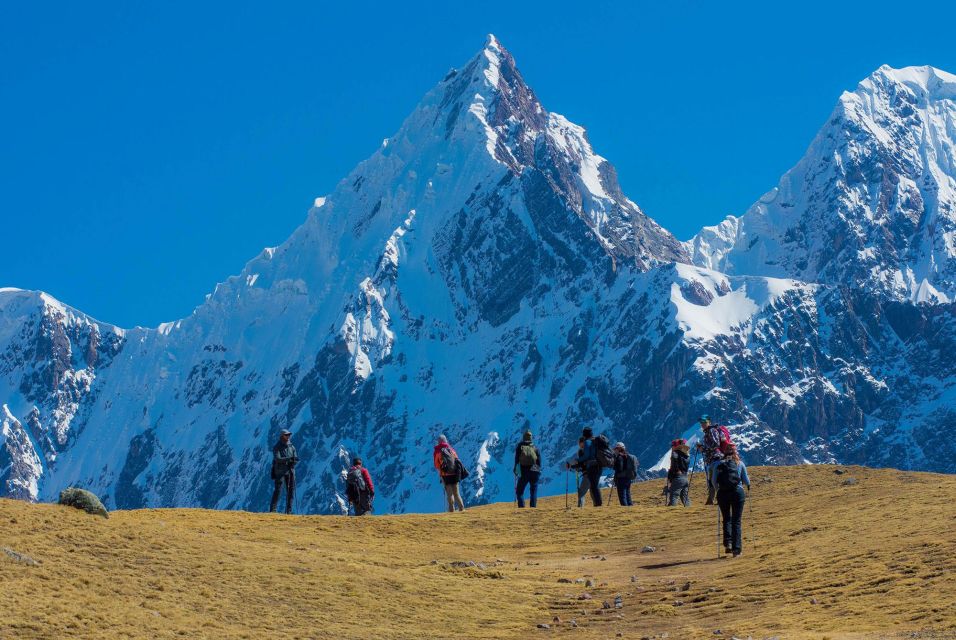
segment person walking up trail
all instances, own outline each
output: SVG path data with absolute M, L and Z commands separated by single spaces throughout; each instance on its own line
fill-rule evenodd
M 678 498 L 685 508 L 690 506 L 688 471 L 689 467 L 689 447 L 684 439 L 677 439 L 671 442 L 671 450 L 670 465 L 667 476 L 668 507 L 677 506 Z
M 576 476 L 577 504 L 578 508 L 584 508 L 585 498 L 589 491 L 590 485 L 587 475 L 584 472 L 584 466 L 582 460 L 585 438 L 581 437 L 578 441 L 578 451 L 574 458 L 565 464 L 568 470 L 575 470 Z
M 515 451 L 514 472 L 518 478 L 516 486 L 517 508 L 524 508 L 524 489 L 530 485 L 530 497 L 529 501 L 531 509 L 537 507 L 537 492 L 542 463 L 542 459 L 539 449 L 532 443 L 532 433 L 529 429 L 523 435 L 523 439 L 517 446 Z
M 579 459 L 587 479 L 593 506 L 598 507 L 602 506 L 603 502 L 599 485 L 602 472 L 602 466 L 597 456 L 597 450 L 594 440 L 593 430 L 589 427 L 585 427 L 582 432 L 582 436 L 585 441 L 582 448 L 579 453 Z
M 637 478 L 637 470 L 639 463 L 638 459 L 634 455 L 627 453 L 624 442 L 617 442 L 613 448 L 615 456 L 614 461 L 614 484 L 617 490 L 619 504 L 622 506 L 633 506 L 630 489 L 632 482 Z
M 270 512 L 276 512 L 281 490 L 284 483 L 286 491 L 286 514 L 291 514 L 293 510 L 293 504 L 295 492 L 295 467 L 299 459 L 295 448 L 291 443 L 291 430 L 282 430 L 278 441 L 273 448 L 273 458 L 271 470 L 271 477 L 274 482 L 274 489 L 270 504 Z
M 354 458 L 352 467 L 348 471 L 346 477 L 346 496 L 354 511 L 354 516 L 361 516 L 371 512 L 374 495 L 374 487 L 371 476 L 360 458 Z
M 464 468 L 458 456 L 445 435 L 440 435 L 433 452 L 434 467 L 438 470 L 445 493 L 448 511 L 453 513 L 456 509 L 463 512 L 465 509 L 459 489 L 459 484 L 462 477 Z
M 711 468 L 724 457 L 724 451 L 730 443 L 729 433 L 726 427 L 712 424 L 709 416 L 705 414 L 700 417 L 699 422 L 703 430 L 702 442 L 697 445 L 698 449 L 702 451 L 704 459 L 704 467 L 708 480 L 708 495 L 705 505 L 713 505 L 716 488 L 711 482 Z
M 750 482 L 745 465 L 741 461 L 736 448 L 732 443 L 725 448 L 724 457 L 712 466 L 712 482 L 717 488 L 716 498 L 723 523 L 722 539 L 725 552 L 737 557 L 742 553 L 742 516 L 746 499 L 744 488 L 750 489 Z

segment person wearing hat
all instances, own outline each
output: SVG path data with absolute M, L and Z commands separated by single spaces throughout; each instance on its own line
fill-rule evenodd
M 592 500 L 592 505 L 596 507 L 601 507 L 603 503 L 600 487 L 600 482 L 603 469 L 597 457 L 597 450 L 594 441 L 593 429 L 590 427 L 584 427 L 582 431 L 583 445 L 580 449 L 578 454 L 580 466 L 587 479 L 589 489 Z
M 685 439 L 676 439 L 671 442 L 671 450 L 670 465 L 667 476 L 668 507 L 677 506 L 678 498 L 685 508 L 690 506 L 688 473 L 689 465 L 689 447 Z
M 713 425 L 708 415 L 706 413 L 700 417 L 699 422 L 702 428 L 703 432 L 702 442 L 698 443 L 697 448 L 702 451 L 705 471 L 708 478 L 708 495 L 705 505 L 713 505 L 716 488 L 710 480 L 713 466 L 723 458 L 722 450 L 726 444 L 723 440 L 721 430 Z
M 271 476 L 274 482 L 274 489 L 270 505 L 270 513 L 276 511 L 283 483 L 286 490 L 286 513 L 291 515 L 295 491 L 295 467 L 299 459 L 295 448 L 291 443 L 291 431 L 285 429 L 280 432 L 279 440 L 273 448 L 273 458 Z
M 537 508 L 537 490 L 541 472 L 542 460 L 539 449 L 533 443 L 531 430 L 526 430 L 523 435 L 522 441 L 518 443 L 515 451 L 514 466 L 513 471 L 516 477 L 516 492 L 517 504 L 519 508 L 524 508 L 524 493 L 525 487 L 530 485 L 530 508 Z
M 618 442 L 613 446 L 614 455 L 614 472 L 613 483 L 617 490 L 619 504 L 622 506 L 633 506 L 630 490 L 631 484 L 637 477 L 638 460 L 634 455 L 627 453 L 625 446 L 623 442 Z

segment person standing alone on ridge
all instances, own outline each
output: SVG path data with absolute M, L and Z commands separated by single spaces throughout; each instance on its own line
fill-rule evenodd
M 434 466 L 438 471 L 444 488 L 448 511 L 453 513 L 456 509 L 463 512 L 465 509 L 459 488 L 460 481 L 463 477 L 464 467 L 460 461 L 458 456 L 445 435 L 440 435 L 438 441 L 433 451 Z
M 270 505 L 270 512 L 276 512 L 283 483 L 286 490 L 286 514 L 292 514 L 295 491 L 295 467 L 299 459 L 295 448 L 291 443 L 291 431 L 282 429 L 279 440 L 273 448 L 273 459 L 271 471 L 271 476 L 274 482 L 274 490 Z
M 671 442 L 671 452 L 670 465 L 667 476 L 668 506 L 676 506 L 679 498 L 684 507 L 690 507 L 688 470 L 689 466 L 689 447 L 684 439 L 678 439 Z
M 627 453 L 625 446 L 623 442 L 617 442 L 613 448 L 615 454 L 614 463 L 614 484 L 617 491 L 620 506 L 633 506 L 630 490 L 631 484 L 637 477 L 637 470 L 639 462 L 634 455 Z
M 542 462 L 540 451 L 532 442 L 532 432 L 528 429 L 523 435 L 522 441 L 517 446 L 515 452 L 514 473 L 518 477 L 516 485 L 517 508 L 524 508 L 524 491 L 526 486 L 530 485 L 530 508 L 537 508 L 537 491 Z
M 368 470 L 364 467 L 360 458 L 354 458 L 352 467 L 346 473 L 346 495 L 349 502 L 353 507 L 355 516 L 361 516 L 371 512 L 374 495 L 374 486 Z

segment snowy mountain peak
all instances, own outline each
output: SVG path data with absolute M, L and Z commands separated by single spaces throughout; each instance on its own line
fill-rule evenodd
M 686 246 L 696 264 L 730 273 L 790 277 L 821 283 L 861 282 L 896 298 L 924 302 L 945 302 L 956 299 L 956 76 L 929 66 L 895 69 L 884 65 L 850 92 L 846 92 L 800 162 L 741 217 L 730 216 L 717 226 L 703 228 Z

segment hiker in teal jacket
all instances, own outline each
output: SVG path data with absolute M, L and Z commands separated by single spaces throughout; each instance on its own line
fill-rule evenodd
M 273 448 L 273 458 L 271 476 L 274 482 L 274 490 L 270 505 L 270 512 L 276 511 L 283 483 L 286 489 L 286 513 L 291 515 L 295 491 L 295 467 L 299 459 L 295 448 L 291 443 L 291 432 L 287 430 L 282 430 L 279 441 Z

